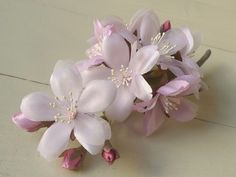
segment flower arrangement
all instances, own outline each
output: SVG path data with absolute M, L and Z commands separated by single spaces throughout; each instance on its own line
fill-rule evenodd
M 62 167 L 72 170 L 78 170 L 87 152 L 93 155 L 100 154 L 110 164 L 120 157 L 118 151 L 111 146 L 111 127 L 113 123 L 125 121 L 133 111 L 141 112 L 143 116 L 143 126 L 144 134 L 148 136 L 157 130 L 167 118 L 182 122 L 190 121 L 196 116 L 197 106 L 186 97 L 193 94 L 198 100 L 200 91 L 208 88 L 202 80 L 203 76 L 199 67 L 205 62 L 210 55 L 210 50 L 197 62 L 193 59 L 195 50 L 199 47 L 202 36 L 198 33 L 193 33 L 187 28 L 172 28 L 169 20 L 161 24 L 155 13 L 150 10 L 140 10 L 133 16 L 128 24 L 124 24 L 120 18 L 112 17 L 94 21 L 94 35 L 88 40 L 90 45 L 86 52 L 88 59 L 76 62 L 70 61 L 57 61 L 50 79 L 50 84 L 54 97 L 41 92 L 31 93 L 23 98 L 20 108 L 20 113 L 15 114 L 12 119 L 15 124 L 29 132 L 34 132 L 41 128 L 47 128 L 38 145 L 38 150 L 45 159 L 52 160 L 59 157 L 63 157 Z M 75 148 L 68 148 L 69 141 L 77 141 L 79 145 Z

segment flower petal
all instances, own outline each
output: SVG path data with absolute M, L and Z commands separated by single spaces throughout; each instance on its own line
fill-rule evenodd
M 99 145 L 91 145 L 86 143 L 82 141 L 80 141 L 80 143 L 89 153 L 93 155 L 97 155 L 97 154 L 101 153 L 102 149 L 104 145 L 105 144 Z
M 130 62 L 129 67 L 135 75 L 136 74 L 142 74 L 146 73 L 152 69 L 157 62 L 158 59 L 160 55 L 158 51 L 155 49 L 157 49 L 156 46 L 152 45 L 150 45 L 142 48 L 132 57 Z
M 83 85 L 85 85 L 91 81 L 94 80 L 107 80 L 108 78 L 111 74 L 111 69 L 108 68 L 103 65 L 100 65 L 100 66 L 89 68 L 88 69 L 81 72 L 81 75 L 83 79 Z
M 199 91 L 201 87 L 201 81 L 200 77 L 193 75 L 185 75 L 175 78 L 178 80 L 183 80 L 188 82 L 189 84 L 189 88 L 181 93 L 182 96 L 193 94 L 195 94 L 196 97 L 199 98 Z
M 165 56 L 160 56 L 158 60 L 157 64 L 160 65 L 161 69 L 165 70 L 169 69 L 175 76 L 179 76 L 184 75 L 184 71 L 182 69 L 182 64 L 183 66 L 182 62 L 178 61 L 175 59 L 166 58 Z
M 141 43 L 144 45 L 148 45 L 151 44 L 151 38 L 155 36 L 159 33 L 160 29 L 160 23 L 158 18 L 155 13 L 151 10 L 139 10 L 141 11 L 137 11 L 131 19 L 128 28 L 132 33 L 136 32 L 137 33 L 137 37 L 141 39 Z
M 171 28 L 173 29 L 168 30 L 165 34 L 160 42 L 160 44 L 158 45 L 160 48 L 165 45 L 168 44 L 171 46 L 175 47 L 167 53 L 170 54 L 168 55 L 174 54 L 178 51 L 182 49 L 186 46 L 187 42 L 187 40 L 185 36 L 185 35 L 181 29 L 175 28 Z
M 194 46 L 194 41 L 193 36 L 190 30 L 191 29 L 184 27 L 186 28 L 181 28 L 181 29 L 185 36 L 186 41 L 186 45 L 185 46 L 181 51 L 182 54 L 185 55 L 186 55 L 191 52 Z
M 150 100 L 145 101 L 136 103 L 135 104 L 133 107 L 133 109 L 139 112 L 146 112 L 154 108 L 156 105 L 159 95 L 158 93 L 157 95 Z
M 89 69 L 89 68 L 97 66 L 102 64 L 103 63 L 103 59 L 99 58 L 95 58 L 91 59 L 87 59 L 81 60 L 75 64 L 80 73 Z
M 47 129 L 47 130 L 44 134 L 38 146 L 38 150 L 43 157 L 49 160 L 54 160 L 52 159 L 56 158 L 67 148 L 70 137 L 71 132 L 73 128 L 73 123 L 69 124 L 65 123 L 54 123 L 51 127 Z
M 192 49 L 192 51 L 196 50 L 200 45 L 202 42 L 203 38 L 202 33 L 196 32 L 197 33 L 193 33 L 192 35 L 194 43 L 194 45 Z
M 105 112 L 105 116 L 106 115 L 108 119 L 113 120 L 120 121 L 120 122 L 125 120 L 130 114 L 132 112 L 133 102 L 135 98 L 135 96 L 130 92 L 128 88 L 119 87 L 121 88 L 117 89 L 117 94 L 115 99 L 111 105 L 109 106 Z
M 89 145 L 100 147 L 102 147 L 104 144 L 105 140 L 110 139 L 111 135 L 111 130 L 109 124 L 104 120 L 98 117 L 87 115 L 89 114 L 82 114 L 78 116 L 75 127 L 74 132 L 77 139 L 84 147 L 84 148 L 88 148 L 87 150 L 89 151 Z M 94 154 L 95 153 L 91 152 L 90 153 Z
M 134 77 L 133 78 L 130 89 L 131 89 L 131 92 L 134 93 L 135 96 L 141 100 L 146 101 L 151 99 L 152 97 L 152 89 L 151 87 L 143 77 L 144 76 L 138 75 Z
M 173 118 L 178 121 L 184 122 L 189 121 L 196 117 L 197 110 L 197 108 L 198 110 L 197 105 L 190 101 L 186 99 L 182 98 L 180 101 L 180 105 L 179 105 L 177 110 L 170 111 L 169 114 L 171 118 Z
M 101 20 L 101 22 L 103 26 L 108 26 L 106 25 L 112 26 L 112 30 L 117 33 L 123 29 L 126 28 L 126 27 L 123 22 L 122 19 L 119 18 L 114 16 L 108 16 L 110 17 L 106 17 Z
M 155 13 L 154 13 L 151 11 L 149 11 L 149 13 L 144 15 L 142 22 L 140 26 L 140 35 L 141 41 L 143 45 L 147 45 L 151 44 L 151 39 L 157 35 L 159 33 L 160 29 L 160 23 L 158 18 Z
M 21 112 L 28 118 L 33 121 L 53 121 L 54 119 L 54 115 L 56 115 L 57 111 L 57 109 L 53 109 L 49 104 L 50 103 L 54 101 L 54 100 L 48 97 L 45 93 L 39 92 L 35 92 L 25 96 L 22 100 L 21 107 Z
M 166 117 L 161 108 L 160 104 L 157 104 L 153 109 L 148 111 L 148 112 L 145 113 L 144 118 L 143 124 L 144 132 L 146 136 L 149 136 L 157 130 L 163 123 Z
M 189 88 L 189 83 L 187 81 L 183 80 L 173 80 L 169 82 L 165 85 L 159 88 L 157 92 L 161 94 L 161 95 L 168 96 L 175 96 L 181 93 Z
M 194 60 L 188 57 L 183 57 L 182 60 L 182 68 L 186 75 L 191 75 L 189 74 L 194 75 L 200 77 L 204 76 L 203 75 L 200 70 L 200 68 Z
M 112 82 L 107 80 L 93 80 L 87 84 L 82 92 L 78 102 L 78 108 L 80 112 L 87 113 L 92 113 L 104 111 L 113 101 L 115 99 L 116 93 L 116 88 Z
M 103 50 L 103 54 L 105 63 L 114 69 L 120 69 L 120 66 L 123 65 L 123 66 L 127 66 L 129 61 L 129 49 L 127 44 L 125 41 L 119 34 L 114 33 L 107 37 L 103 40 L 103 47 L 102 45 Z
M 51 87 L 54 94 L 60 98 L 61 98 L 64 96 L 68 96 L 70 93 L 71 92 L 73 96 L 74 99 L 77 100 L 80 93 L 82 89 L 82 80 L 79 72 L 74 63 L 70 61 L 63 61 L 61 60 L 57 62 L 54 68 L 54 70 L 51 76 L 50 81 Z

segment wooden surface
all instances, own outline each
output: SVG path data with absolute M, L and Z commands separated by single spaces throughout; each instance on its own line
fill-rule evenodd
M 96 1 L 88 0 L 84 1 L 78 0 L 0 0 L 0 74 L 0 121 L 0 177 L 60 177 L 69 176 L 93 177 L 97 176 L 108 177 L 218 177 L 236 177 L 236 93 L 236 78 L 236 47 L 235 43 L 236 37 L 235 28 L 236 4 L 235 0 L 181 0 L 177 1 L 157 0 L 134 0 L 126 1 L 104 0 Z M 209 61 L 202 68 L 205 75 L 205 80 L 209 86 L 210 90 L 203 93 L 199 102 L 200 108 L 199 113 L 196 119 L 188 123 L 177 123 L 169 120 L 159 131 L 149 138 L 142 137 L 133 132 L 127 125 L 116 125 L 113 130 L 113 142 L 121 154 L 121 158 L 113 166 L 109 166 L 98 156 L 88 156 L 80 172 L 68 172 L 60 167 L 60 161 L 48 162 L 38 155 L 36 148 L 43 131 L 32 134 L 27 133 L 17 128 L 11 121 L 11 115 L 19 110 L 19 105 L 22 97 L 33 91 L 45 91 L 50 92 L 50 88 L 44 85 L 22 80 L 13 77 L 19 77 L 40 82 L 47 83 L 55 62 L 59 59 L 72 59 L 76 60 L 85 58 L 84 50 L 88 47 L 86 42 L 92 31 L 92 21 L 97 17 L 102 17 L 113 14 L 128 20 L 134 12 L 141 8 L 151 8 L 157 12 L 162 21 L 169 18 L 174 26 L 188 25 L 194 31 L 201 31 L 204 36 L 203 44 L 197 53 L 197 58 L 209 47 L 213 53 Z M 139 118 L 136 113 L 132 118 Z

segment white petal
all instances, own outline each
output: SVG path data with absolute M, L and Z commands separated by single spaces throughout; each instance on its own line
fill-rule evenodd
M 105 144 L 99 145 L 91 145 L 86 143 L 82 141 L 80 141 L 80 143 L 89 153 L 93 155 L 97 155 L 97 154 L 101 153 L 102 149 L 104 145 Z
M 186 41 L 186 45 L 181 51 L 181 53 L 185 55 L 191 52 L 194 46 L 194 41 L 193 36 L 190 30 L 191 29 L 185 28 L 181 28 L 181 29 L 185 36 Z
M 135 75 L 136 74 L 143 74 L 151 70 L 157 62 L 157 61 L 159 57 L 160 56 L 158 51 L 157 50 L 156 46 L 152 45 L 150 45 L 142 48 L 132 57 L 130 62 L 129 67 Z
M 134 77 L 131 84 L 131 88 L 132 94 L 133 92 L 135 96 L 140 99 L 144 101 L 150 100 L 152 97 L 152 89 L 151 87 L 143 77 L 144 76 L 138 75 Z
M 104 80 L 108 79 L 108 78 L 111 74 L 111 69 L 110 69 L 103 65 L 101 65 L 99 66 L 90 68 L 81 72 L 81 75 L 83 79 L 83 85 L 85 85 L 91 81 L 94 80 Z
M 93 116 L 91 116 L 87 114 L 80 114 L 75 122 L 75 127 L 74 132 L 77 139 L 81 144 L 87 144 L 95 146 L 100 146 L 104 144 L 105 140 L 107 140 L 107 138 L 110 138 L 111 132 L 110 126 L 108 125 L 107 125 L 106 121 L 101 118 Z
M 103 54 L 105 63 L 114 69 L 120 69 L 121 64 L 122 65 L 127 66 L 129 61 L 129 49 L 127 44 L 125 41 L 119 34 L 113 33 L 113 34 L 103 40 Z
M 54 115 L 56 115 L 57 110 L 50 107 L 49 103 L 54 101 L 54 100 L 48 97 L 45 93 L 39 92 L 34 92 L 36 93 L 32 93 L 26 96 L 22 99 L 21 107 L 21 112 L 27 117 L 31 120 L 36 121 L 50 121 L 54 120 Z
M 121 88 L 117 89 L 117 94 L 115 99 L 113 103 L 109 106 L 105 112 L 105 115 L 109 118 L 107 119 L 113 120 L 120 121 L 120 122 L 125 120 L 129 116 L 132 111 L 133 102 L 135 98 L 134 94 L 131 93 L 128 88 L 124 88 L 120 87 Z
M 160 29 L 160 23 L 158 18 L 155 13 L 151 10 L 139 10 L 141 11 L 137 11 L 131 19 L 128 28 L 132 33 L 137 32 L 137 37 L 140 38 L 143 45 L 147 45 L 151 43 L 151 38 L 155 36 L 159 33 Z
M 171 28 L 173 29 L 168 30 L 165 34 L 163 38 L 158 46 L 160 47 L 161 45 L 161 47 L 167 44 L 170 44 L 168 45 L 175 47 L 167 53 L 170 54 L 174 54 L 178 51 L 179 51 L 185 47 L 187 43 L 187 39 L 186 39 L 185 35 L 181 29 L 175 28 Z
M 193 33 L 192 35 L 194 43 L 194 45 L 192 49 L 192 51 L 196 50 L 200 45 L 201 44 L 203 40 L 203 36 L 202 33 L 196 32 L 197 33 Z
M 51 76 L 50 81 L 51 87 L 55 95 L 61 98 L 64 96 L 69 96 L 70 92 L 72 92 L 73 97 L 76 101 L 77 100 L 82 88 L 82 80 L 79 72 L 74 63 L 70 61 L 63 61 L 61 60 L 57 62 L 54 68 L 54 70 Z
M 158 17 L 154 14 L 156 13 L 149 13 L 151 14 L 147 14 L 143 17 L 142 22 L 140 26 L 140 35 L 141 41 L 143 45 L 147 45 L 151 44 L 151 39 L 157 35 L 159 33 L 160 29 L 160 23 Z
M 112 16 L 108 16 L 110 17 L 106 17 L 101 20 L 101 22 L 103 26 L 112 25 L 112 29 L 116 31 L 114 32 L 118 32 L 123 29 L 127 27 L 123 24 L 123 23 L 122 19 L 118 17 Z
M 70 137 L 71 132 L 73 128 L 73 123 L 69 124 L 65 123 L 54 123 L 51 127 L 47 129 L 47 130 L 44 134 L 38 146 L 38 150 L 43 157 L 49 160 L 54 160 L 52 159 L 56 158 L 67 148 Z
M 110 81 L 106 80 L 93 80 L 86 85 L 84 90 L 83 90 L 79 99 L 78 106 L 79 111 L 85 113 L 92 113 L 104 111 L 113 101 L 116 95 L 116 88 L 114 84 Z

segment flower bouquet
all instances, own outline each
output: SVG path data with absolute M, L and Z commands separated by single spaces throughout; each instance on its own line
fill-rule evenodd
M 38 150 L 45 159 L 52 160 L 59 157 L 63 157 L 62 166 L 67 169 L 74 170 L 79 168 L 87 153 L 94 155 L 99 154 L 110 164 L 120 157 L 118 151 L 111 146 L 111 127 L 113 123 L 125 121 L 133 111 L 141 112 L 143 116 L 143 132 L 147 137 L 158 129 L 167 118 L 182 122 L 190 121 L 196 116 L 197 106 L 186 97 L 193 94 L 198 100 L 199 92 L 207 88 L 206 84 L 201 80 L 203 76 L 199 67 L 205 62 L 210 55 L 210 50 L 197 62 L 193 59 L 195 51 L 201 43 L 201 34 L 193 33 L 187 28 L 172 28 L 170 20 L 161 24 L 155 13 L 150 10 L 141 10 L 136 13 L 127 25 L 116 16 L 94 21 L 94 34 L 88 41 L 90 45 L 86 52 L 88 58 L 77 62 L 71 61 L 57 61 L 50 79 L 50 85 L 54 96 L 49 96 L 45 93 L 35 92 L 24 97 L 20 107 L 20 113 L 15 114 L 12 119 L 15 124 L 29 132 L 34 132 L 41 128 L 47 128 L 38 145 Z M 78 141 L 78 147 L 68 149 L 70 141 Z

